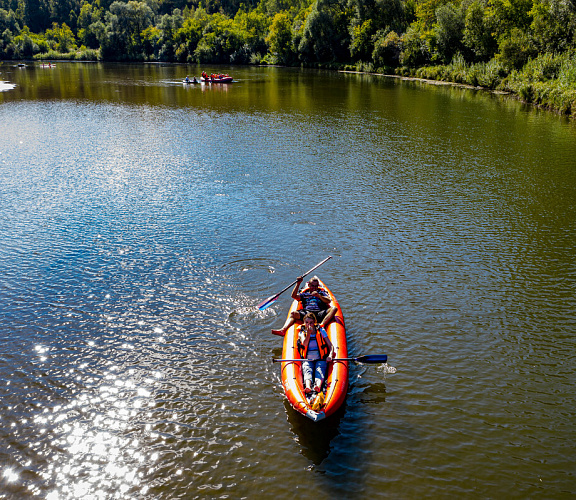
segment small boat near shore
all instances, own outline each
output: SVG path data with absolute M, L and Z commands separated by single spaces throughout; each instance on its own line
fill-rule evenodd
M 332 361 L 328 363 L 322 396 L 323 401 L 319 406 L 314 405 L 315 401 L 310 399 L 304 392 L 301 364 L 301 357 L 297 347 L 298 335 L 301 324 L 295 324 L 288 329 L 284 337 L 282 358 L 289 361 L 281 361 L 281 375 L 283 387 L 287 398 L 291 405 L 295 410 L 313 421 L 320 421 L 333 414 L 339 409 L 345 400 L 348 388 L 348 361 Z M 347 342 L 345 325 L 341 308 L 337 300 L 327 287 L 319 280 L 322 288 L 330 295 L 331 305 L 337 307 L 337 313 L 326 329 L 328 336 L 334 347 L 336 358 L 347 358 Z M 293 301 L 287 317 L 295 310 L 302 307 L 298 301 Z

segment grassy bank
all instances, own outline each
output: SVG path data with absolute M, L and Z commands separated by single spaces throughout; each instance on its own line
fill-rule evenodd
M 97 49 L 93 49 L 81 48 L 80 50 L 67 52 L 59 52 L 52 49 L 45 53 L 40 53 L 33 56 L 33 60 L 46 61 L 64 60 L 67 61 L 96 61 L 100 59 L 100 51 Z
M 417 69 L 401 68 L 395 73 L 405 76 L 411 76 L 419 78 L 457 83 L 512 93 L 524 102 L 536 105 L 576 119 L 576 52 L 566 52 L 559 55 L 543 54 L 531 60 L 520 70 L 509 70 L 497 59 L 493 59 L 487 63 L 467 64 L 461 56 L 456 56 L 450 64 L 446 65 L 421 67 Z

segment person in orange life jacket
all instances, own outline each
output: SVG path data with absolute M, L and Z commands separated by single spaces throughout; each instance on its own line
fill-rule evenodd
M 297 344 L 298 351 L 303 359 L 302 368 L 303 379 L 305 387 L 304 391 L 307 395 L 312 392 L 312 384 L 314 378 L 314 391 L 320 392 L 324 381 L 327 365 L 335 356 L 334 348 L 324 328 L 317 325 L 316 316 L 312 313 L 307 313 L 304 318 L 304 323 L 300 328 Z
M 292 292 L 292 299 L 302 302 L 303 308 L 292 312 L 281 329 L 277 330 L 272 329 L 272 334 L 284 336 L 287 330 L 297 321 L 303 321 L 304 316 L 310 311 L 314 314 L 321 327 L 325 328 L 333 319 L 337 311 L 336 307 L 330 306 L 331 302 L 330 298 L 327 292 L 320 288 L 318 276 L 314 276 L 308 283 L 308 286 L 299 292 L 300 285 L 304 277 L 298 277 L 296 284 Z

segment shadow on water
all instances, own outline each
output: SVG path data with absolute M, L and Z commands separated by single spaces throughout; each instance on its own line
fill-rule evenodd
M 288 419 L 291 426 L 291 430 L 297 435 L 299 444 L 303 447 L 301 453 L 317 467 L 329 456 L 333 439 L 340 434 L 340 423 L 345 413 L 346 403 L 334 414 L 325 420 L 320 422 L 314 422 L 305 417 L 293 409 L 286 399 L 284 402 Z
M 290 408 L 288 414 L 292 428 L 302 446 L 301 453 L 313 463 L 313 469 L 322 479 L 328 497 L 351 498 L 362 498 L 370 472 L 373 467 L 372 456 L 375 447 L 379 446 L 379 440 L 371 439 L 369 429 L 374 422 L 373 413 L 385 411 L 387 391 L 385 381 L 378 382 L 358 375 L 358 367 L 352 367 L 350 374 L 350 386 L 345 404 L 339 412 L 321 426 L 307 421 Z M 366 368 L 361 366 L 360 373 L 364 373 Z
M 292 408 L 287 400 L 284 401 L 288 420 L 301 448 L 300 453 L 311 462 L 309 469 L 322 478 L 323 488 L 328 494 L 328 498 L 334 497 L 357 498 L 362 496 L 371 461 L 369 457 L 375 442 L 369 440 L 370 415 L 375 407 L 382 408 L 386 402 L 386 382 L 369 382 L 365 379 L 356 377 L 354 367 L 350 374 L 350 385 L 346 401 L 339 411 L 324 421 L 316 423 L 303 416 Z
M 386 401 L 386 386 L 382 383 L 370 383 L 363 379 L 355 378 L 354 367 L 350 374 L 350 385 L 347 397 L 345 415 L 340 420 L 338 428 L 338 434 L 333 441 L 330 451 L 322 463 L 316 467 L 316 472 L 322 475 L 325 481 L 324 488 L 329 494 L 328 498 L 364 498 L 367 477 L 372 466 L 371 454 L 376 442 L 371 438 L 369 429 L 373 421 L 370 415 L 373 410 L 374 406 L 383 407 Z
M 373 405 L 376 404 L 384 404 L 386 401 L 386 384 L 383 382 L 373 382 L 366 386 L 362 393 L 358 395 L 359 401 L 357 401 L 361 404 Z

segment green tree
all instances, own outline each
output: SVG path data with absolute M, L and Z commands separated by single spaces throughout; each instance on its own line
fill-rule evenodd
M 351 33 L 350 53 L 353 60 L 360 61 L 367 61 L 371 58 L 374 47 L 373 37 L 375 33 L 374 28 L 374 23 L 372 19 L 368 19 L 361 24 L 360 25 L 352 26 Z
M 145 54 L 152 55 L 155 59 L 159 58 L 159 54 L 161 45 L 161 39 L 162 35 L 160 30 L 155 26 L 149 26 L 142 32 L 143 50 Z
M 50 26 L 50 7 L 48 2 L 43 0 L 22 0 L 18 9 L 21 13 L 22 17 L 22 21 L 32 32 L 37 33 L 42 32 Z
M 527 63 L 529 59 L 536 56 L 537 52 L 534 46 L 533 41 L 530 36 L 518 28 L 513 28 L 508 36 L 502 36 L 500 40 L 498 57 L 501 62 L 510 69 L 519 69 Z
M 532 18 L 531 29 L 535 43 L 541 52 L 562 52 L 576 47 L 576 12 L 573 3 L 563 0 L 535 0 L 529 14 Z
M 251 9 L 257 6 L 257 0 L 204 0 L 197 5 L 204 7 L 209 14 L 215 14 L 220 13 L 225 14 L 228 18 L 233 18 L 239 10 L 247 7 Z
M 490 0 L 488 10 L 488 14 L 491 18 L 491 25 L 494 31 L 496 39 L 500 42 L 500 38 L 509 36 L 513 29 L 518 29 L 524 32 L 529 30 L 532 20 L 530 13 L 532 6 L 532 0 Z
M 131 0 L 126 3 L 116 1 L 110 6 L 110 10 L 106 15 L 106 29 L 100 41 L 102 54 L 103 59 L 122 60 L 143 60 L 147 57 L 144 51 L 144 42 L 143 33 L 148 27 L 152 25 L 153 17 L 153 11 L 149 6 L 142 2 Z
M 12 32 L 20 32 L 20 27 L 15 14 L 13 10 L 0 9 L 0 33 L 2 33 L 6 30 L 10 30 Z
M 102 18 L 102 9 L 89 3 L 85 2 L 82 6 L 77 21 L 77 26 L 78 30 L 77 37 L 80 42 L 87 47 L 95 49 L 99 47 L 99 35 L 102 30 L 98 29 L 102 24 L 98 24 Z
M 353 13 L 352 19 L 350 23 L 350 33 L 351 37 L 350 48 L 350 54 L 354 60 L 369 61 L 374 48 L 374 43 L 377 38 L 380 38 L 383 32 L 395 31 L 400 32 L 405 28 L 406 24 L 404 3 L 403 0 L 348 0 L 348 5 L 352 9 Z
M 46 30 L 45 38 L 50 42 L 51 48 L 58 52 L 65 53 L 76 49 L 77 47 L 75 37 L 71 29 L 64 23 L 61 26 L 54 22 L 52 29 Z
M 463 41 L 465 22 L 465 13 L 462 8 L 457 7 L 453 4 L 446 4 L 439 7 L 436 12 L 437 23 L 434 30 L 436 36 L 437 50 L 441 60 L 445 63 L 449 63 L 456 53 L 462 53 L 466 50 Z
M 294 61 L 295 53 L 292 44 L 293 33 L 292 30 L 292 21 L 288 13 L 285 11 L 276 14 L 272 20 L 268 36 L 266 40 L 269 46 L 269 51 L 273 54 L 275 63 L 286 64 Z
M 20 33 L 13 38 L 12 42 L 12 46 L 10 49 L 14 59 L 25 59 L 33 57 L 36 54 L 48 48 L 45 40 L 40 36 L 31 32 L 27 26 L 24 26 Z
M 376 0 L 376 11 L 378 15 L 374 17 L 376 24 L 382 28 L 388 27 L 393 30 L 402 31 L 406 28 L 407 24 L 406 19 L 406 8 L 404 0 Z
M 421 0 L 416 2 L 415 7 L 415 13 L 416 19 L 415 21 L 416 27 L 420 33 L 432 30 L 436 24 L 437 20 L 436 15 L 439 7 L 448 3 L 451 0 Z
M 61 23 L 65 23 L 75 31 L 77 28 L 77 19 L 81 9 L 81 0 L 59 0 L 57 1 L 50 1 L 48 2 L 50 14 L 50 18 L 52 22 Z
M 400 57 L 400 61 L 402 65 L 410 67 L 416 67 L 430 63 L 434 57 L 437 57 L 437 38 L 435 30 L 438 26 L 436 14 L 439 8 L 448 3 L 450 0 L 420 0 L 415 2 L 414 11 L 415 19 L 401 36 L 401 43 L 402 49 Z
M 156 24 L 160 34 L 160 38 L 158 42 L 160 46 L 159 55 L 160 60 L 169 61 L 174 61 L 177 47 L 177 43 L 176 36 L 183 24 L 184 19 L 179 9 L 175 9 L 172 15 L 165 14 L 161 18 L 160 23 Z
M 12 33 L 9 29 L 5 29 L 0 35 L 0 59 L 12 59 L 14 55 L 15 46 L 14 46 Z
M 210 62 L 215 63 L 229 63 L 234 55 L 240 53 L 245 41 L 242 35 L 237 29 L 232 20 L 220 13 L 211 15 L 210 20 L 204 29 L 203 36 L 194 52 L 195 59 L 200 63 Z
M 262 55 L 266 54 L 268 50 L 268 46 L 266 39 L 271 23 L 271 19 L 262 11 L 258 9 L 246 12 L 241 8 L 234 18 L 234 24 L 239 32 L 242 33 L 244 40 L 244 45 L 243 49 L 248 57 Z M 236 56 L 244 57 L 240 53 Z
M 405 13 L 404 2 L 401 0 L 348 0 L 348 7 L 353 10 L 351 27 L 359 26 L 368 20 L 372 21 L 374 30 L 378 30 L 387 27 L 394 29 L 400 29 L 405 23 Z
M 496 54 L 498 47 L 497 41 L 493 34 L 494 30 L 492 17 L 488 15 L 486 10 L 482 4 L 477 0 L 468 6 L 466 13 L 463 37 L 463 43 L 474 56 L 474 60 L 487 62 Z
M 204 27 L 208 22 L 208 15 L 204 9 L 197 9 L 192 17 L 189 17 L 185 19 L 183 24 L 176 34 L 177 45 L 175 57 L 182 62 L 192 62 L 196 60 L 194 55 L 200 41 L 201 40 Z
M 418 29 L 417 23 L 413 23 L 400 38 L 402 49 L 400 56 L 400 63 L 405 66 L 412 67 L 417 67 L 430 63 L 431 59 L 430 41 L 428 32 L 424 32 Z
M 394 67 L 399 64 L 401 51 L 401 40 L 399 35 L 394 31 L 387 32 L 383 30 L 376 35 L 375 38 L 374 49 L 372 55 L 372 60 L 377 68 L 390 67 Z
M 297 11 L 303 7 L 293 0 L 260 0 L 260 5 L 269 17 L 273 18 L 277 14 L 286 11 Z M 306 5 L 302 8 L 306 8 L 310 2 L 306 1 Z
M 348 59 L 350 39 L 348 31 L 349 21 L 346 11 L 342 5 L 321 3 L 316 0 L 306 20 L 298 48 L 299 56 L 304 63 L 344 61 Z

